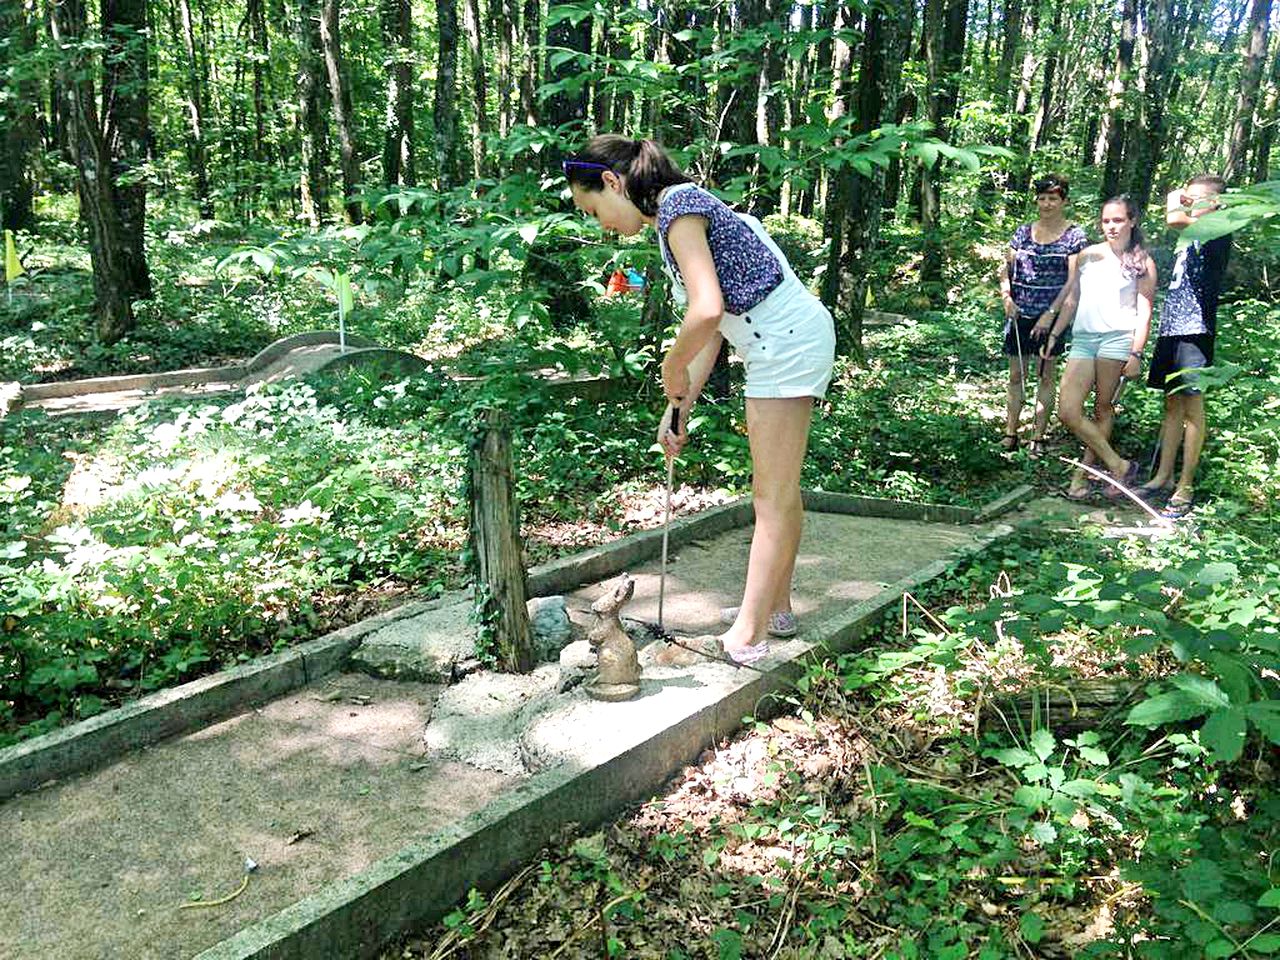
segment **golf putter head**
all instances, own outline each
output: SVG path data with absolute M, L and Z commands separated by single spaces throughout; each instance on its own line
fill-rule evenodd
M 1128 378 L 1121 374 L 1111 399 L 1111 403 L 1114 408 L 1123 394 L 1128 380 Z

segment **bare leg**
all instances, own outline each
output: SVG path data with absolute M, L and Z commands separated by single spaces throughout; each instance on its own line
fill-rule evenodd
M 812 408 L 811 397 L 780 399 L 746 399 L 746 410 L 753 469 L 753 497 L 755 524 L 742 603 L 733 626 L 720 638 L 728 651 L 765 639 L 771 612 L 790 608 L 790 585 L 801 535 L 803 515 L 800 487 L 800 473 L 807 447 Z
M 1024 377 L 1026 358 L 1009 356 L 1009 380 L 1007 388 L 1007 403 L 1005 437 L 1002 443 L 1007 449 L 1011 449 L 1009 438 L 1017 436 L 1024 398 Z
M 1155 472 L 1142 489 L 1153 490 L 1168 486 L 1172 481 L 1178 451 L 1183 442 L 1184 412 L 1184 397 L 1180 394 L 1166 394 L 1161 431 L 1159 463 Z
M 1188 502 L 1192 499 L 1195 476 L 1205 437 L 1205 423 L 1204 400 L 1203 395 L 1185 395 L 1182 399 L 1184 434 L 1182 470 L 1174 497 Z
M 1059 407 L 1059 417 L 1065 426 L 1090 449 L 1113 476 L 1121 479 L 1129 467 L 1129 462 L 1118 455 L 1109 443 L 1110 422 L 1112 415 L 1110 400 L 1125 363 L 1100 358 L 1095 360 L 1073 359 L 1068 361 L 1062 384 Z M 1103 421 L 1102 426 L 1094 419 L 1086 418 L 1083 413 L 1083 401 L 1092 385 L 1097 381 L 1097 401 L 1095 405 L 1095 417 Z
M 1043 439 L 1047 430 L 1048 422 L 1054 406 L 1056 387 L 1057 357 L 1050 357 L 1042 360 L 1042 373 L 1037 383 L 1036 405 L 1033 438 L 1038 439 Z

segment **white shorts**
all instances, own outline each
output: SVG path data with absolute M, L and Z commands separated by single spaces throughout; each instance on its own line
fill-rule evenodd
M 828 309 L 792 274 L 750 312 L 741 316 L 725 313 L 719 328 L 744 363 L 746 375 L 745 394 L 748 398 L 764 399 L 806 397 L 823 398 L 832 376 L 835 345 L 834 323 Z

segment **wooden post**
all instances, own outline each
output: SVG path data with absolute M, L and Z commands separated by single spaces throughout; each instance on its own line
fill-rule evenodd
M 510 432 L 505 418 L 499 411 L 490 409 L 484 412 L 484 432 L 471 455 L 471 536 L 477 577 L 476 591 L 487 591 L 482 620 L 493 632 L 499 668 L 505 671 L 525 673 L 532 669 L 534 659 L 526 604 L 527 596 L 526 573 L 522 561 L 518 514 L 513 481 L 513 461 Z

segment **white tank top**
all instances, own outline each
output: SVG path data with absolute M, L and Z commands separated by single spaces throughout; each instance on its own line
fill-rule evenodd
M 1126 276 L 1120 260 L 1107 248 L 1100 259 L 1081 257 L 1079 284 L 1080 295 L 1073 326 L 1073 331 L 1085 333 L 1133 332 L 1138 325 L 1138 278 Z

